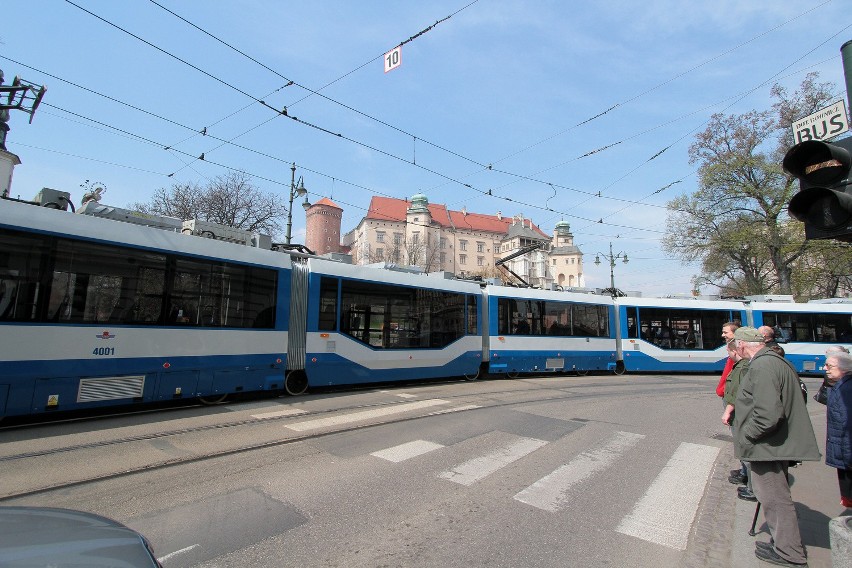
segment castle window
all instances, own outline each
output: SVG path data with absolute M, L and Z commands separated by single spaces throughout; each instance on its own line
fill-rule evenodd
M 376 241 L 379 243 L 384 243 L 385 233 L 386 232 L 377 232 L 376 235 Z
M 468 255 L 462 254 L 460 255 L 459 256 L 459 264 L 463 264 L 462 265 L 466 264 L 466 260 L 467 256 Z

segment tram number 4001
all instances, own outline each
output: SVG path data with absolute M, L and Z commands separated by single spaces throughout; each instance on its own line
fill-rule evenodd
M 92 354 L 96 356 L 106 356 L 115 354 L 115 347 L 98 347 L 93 349 Z

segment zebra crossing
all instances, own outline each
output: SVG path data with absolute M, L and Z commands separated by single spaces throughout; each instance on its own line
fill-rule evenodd
M 615 529 L 619 533 L 678 550 L 686 550 L 689 535 L 703 494 L 719 452 L 719 447 L 684 442 L 680 444 L 666 464 L 629 513 L 622 518 Z M 647 440 L 645 435 L 618 430 L 515 494 L 513 500 L 551 514 L 558 512 L 567 506 L 571 493 L 581 490 L 609 468 L 629 466 L 627 453 Z M 548 445 L 549 441 L 503 433 L 508 439 L 483 453 L 437 473 L 437 478 L 469 487 L 499 473 L 503 468 L 525 458 Z M 396 464 L 439 452 L 447 446 L 427 440 L 418 439 L 372 452 L 371 456 Z

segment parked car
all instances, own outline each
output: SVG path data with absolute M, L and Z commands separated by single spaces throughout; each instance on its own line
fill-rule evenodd
M 0 566 L 5 568 L 45 566 L 56 567 L 89 567 L 93 568 L 122 566 L 127 567 L 162 568 L 149 543 L 141 534 L 114 520 L 87 512 L 56 508 L 5 506 L 0 508 Z

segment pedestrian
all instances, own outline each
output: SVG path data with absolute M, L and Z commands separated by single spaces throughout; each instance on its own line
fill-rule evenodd
M 735 342 L 732 338 L 727 345 L 729 356 L 734 362 L 734 366 L 728 374 L 726 380 L 724 400 L 726 404 L 722 417 L 722 422 L 730 427 L 732 434 L 734 434 L 733 421 L 735 410 L 735 402 L 739 387 L 742 374 L 748 367 L 748 360 L 741 357 L 737 352 Z M 728 481 L 737 485 L 746 485 L 738 488 L 738 498 L 749 501 L 757 501 L 748 485 L 748 463 L 741 460 L 741 469 L 732 471 Z
M 748 369 L 742 376 L 735 404 L 734 431 L 735 457 L 750 463 L 750 475 L 754 494 L 763 507 L 764 515 L 772 540 L 769 544 L 757 542 L 755 554 L 759 559 L 781 566 L 807 566 L 806 554 L 801 538 L 795 506 L 792 500 L 787 473 L 789 462 L 816 461 L 821 457 L 799 384 L 798 376 L 792 365 L 765 345 L 764 338 L 754 327 L 740 327 L 734 334 L 739 355 L 750 360 Z
M 775 331 L 772 327 L 764 325 L 758 328 L 758 330 L 763 337 L 765 345 L 782 357 L 785 357 L 785 351 L 778 343 L 775 335 Z
M 824 367 L 824 379 L 822 384 L 813 398 L 819 403 L 825 405 L 827 404 L 827 395 L 828 389 L 837 381 L 828 376 L 828 369 Z M 849 354 L 849 350 L 842 346 L 831 346 L 826 351 L 826 357 L 827 359 L 836 353 L 842 353 Z
M 852 508 L 852 355 L 839 351 L 829 351 L 825 365 L 827 379 L 831 386 L 827 390 L 827 410 L 826 465 L 836 468 L 841 498 L 841 505 L 847 508 Z
M 724 368 L 716 389 L 716 394 L 720 397 L 724 397 L 725 384 L 727 376 L 730 372 L 734 365 L 734 362 L 729 356 Z M 734 321 L 723 324 L 722 329 L 722 338 L 727 345 L 734 337 L 734 333 L 738 327 L 740 327 L 739 323 Z

